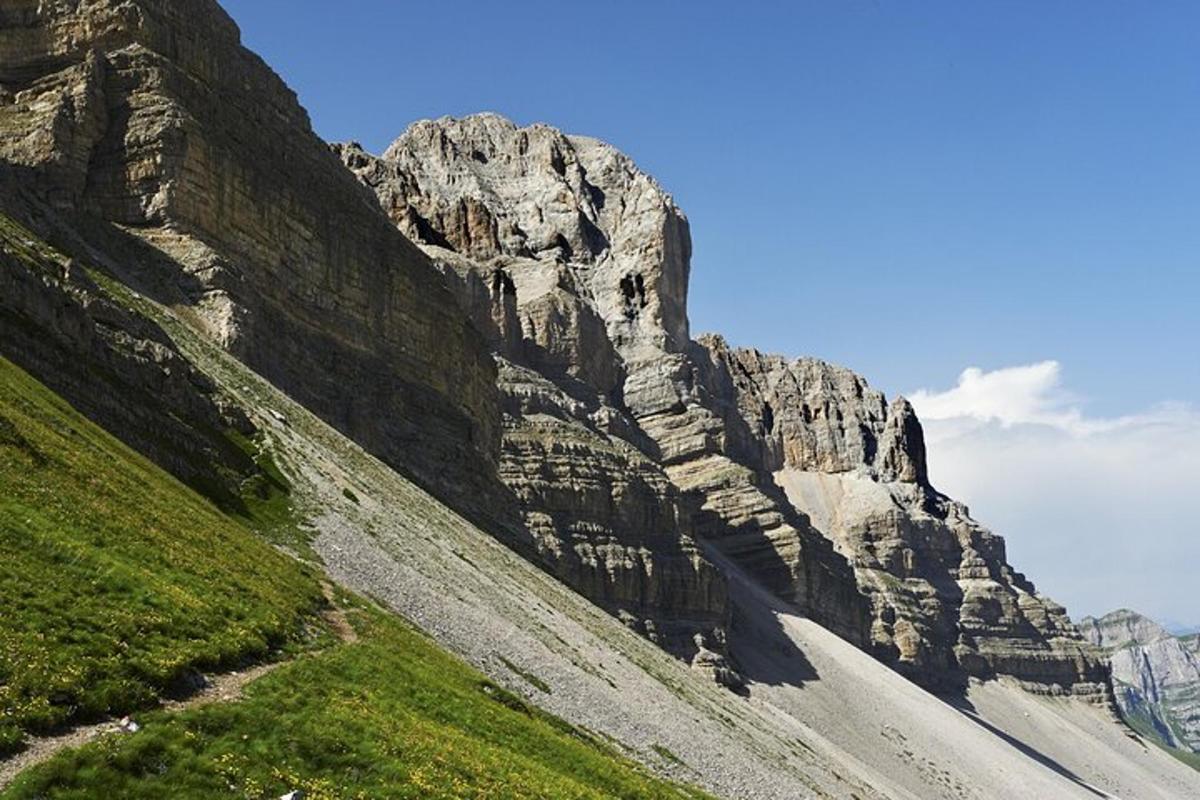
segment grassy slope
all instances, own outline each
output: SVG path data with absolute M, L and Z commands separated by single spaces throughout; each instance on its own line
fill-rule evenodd
M 7 567 L 0 577 L 0 696 L 11 741 L 21 727 L 37 731 L 58 722 L 149 703 L 181 671 L 263 654 L 270 645 L 285 642 L 319 601 L 320 587 L 313 571 L 274 551 L 245 527 L 98 429 L 22 371 L 0 358 L 0 555 Z M 359 641 L 307 653 L 248 687 L 246 700 L 175 713 L 148 713 L 138 734 L 110 736 L 76 751 L 67 751 L 22 775 L 3 798 L 209 798 L 217 796 L 274 797 L 302 787 L 310 798 L 703 797 L 698 792 L 659 781 L 590 736 L 525 704 L 393 617 L 344 597 L 360 634 Z
M 10 362 L 0 359 L 0 559 L 5 564 L 0 583 L 0 750 L 16 745 L 23 731 L 43 732 L 60 725 L 151 705 L 162 692 L 191 669 L 210 669 L 260 657 L 298 635 L 301 619 L 320 603 L 320 587 L 313 573 L 247 533 L 245 528 L 95 426 Z
M 229 795 L 273 799 L 292 789 L 303 789 L 311 800 L 331 798 L 649 798 L 703 797 L 700 793 L 661 782 L 610 752 L 607 747 L 494 685 L 418 633 L 382 612 L 360 608 L 354 616 L 361 639 L 291 663 L 251 685 L 243 702 L 205 707 L 176 715 L 151 715 L 139 734 L 108 739 L 59 758 L 24 775 L 5 798 L 162 798 L 208 798 Z

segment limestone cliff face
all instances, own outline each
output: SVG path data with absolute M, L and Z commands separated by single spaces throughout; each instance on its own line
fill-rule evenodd
M 925 685 L 954 689 L 970 676 L 1012 675 L 1036 690 L 1106 697 L 1107 670 L 1061 609 L 1006 564 L 1003 542 L 929 485 L 921 426 L 906 400 L 889 403 L 854 373 L 811 359 L 790 360 L 727 347 L 717 336 L 689 341 L 686 294 L 690 245 L 684 216 L 659 187 L 612 147 L 537 124 L 524 129 L 494 115 L 418 122 L 378 159 L 352 144 L 337 147 L 345 163 L 376 193 L 389 217 L 439 263 L 469 314 L 498 353 L 557 388 L 558 406 L 581 405 L 610 440 L 630 445 L 665 474 L 676 491 L 698 507 L 689 527 L 697 540 L 818 620 Z M 546 473 L 568 473 L 565 456 L 535 452 L 533 441 L 572 440 L 560 422 L 538 421 L 537 403 L 508 405 L 502 473 L 516 492 L 543 548 L 595 552 L 626 526 L 606 511 L 602 532 L 573 525 L 573 519 L 597 520 L 595 498 L 550 492 Z M 564 444 L 574 455 L 571 470 L 597 478 L 605 469 L 603 456 Z M 563 576 L 595 598 L 609 591 L 571 565 Z M 556 394 L 515 386 L 501 373 L 509 398 Z M 540 481 L 528 487 L 530 465 L 549 459 Z
M 788 505 L 781 492 L 735 449 L 740 435 L 729 429 L 700 380 L 685 309 L 691 245 L 686 219 L 662 189 L 612 146 L 540 125 L 521 128 L 497 116 L 486 115 L 415 123 L 378 159 L 352 144 L 338 147 L 344 161 L 378 196 L 385 211 L 441 265 L 471 317 L 500 355 L 549 379 L 565 395 L 599 408 L 606 434 L 621 440 L 668 477 L 669 494 L 683 496 L 691 509 L 672 537 L 687 541 L 691 532 L 828 626 L 860 644 L 866 640 L 868 609 L 846 561 Z M 543 540 L 580 541 L 569 519 L 591 514 L 581 496 L 577 507 L 547 513 L 547 496 L 523 490 L 524 471 L 503 466 L 502 473 L 535 518 L 554 521 L 540 525 Z M 521 410 L 506 416 L 504 462 L 518 449 L 514 439 L 529 429 Z M 595 455 L 577 451 L 575 470 L 592 470 Z M 584 591 L 595 599 L 609 590 L 593 586 Z
M 567 137 L 546 125 L 522 129 L 493 114 L 459 120 L 416 123 L 379 159 L 350 144 L 336 148 L 347 165 L 377 193 L 387 214 L 435 260 L 470 317 L 501 358 L 500 384 L 505 409 L 500 475 L 518 501 L 524 525 L 517 535 L 529 538 L 538 559 L 569 584 L 673 652 L 691 659 L 703 646 L 721 652 L 730 613 L 722 577 L 694 541 L 696 502 L 684 496 L 652 456 L 653 445 L 621 399 L 636 365 L 656 360 L 687 343 L 685 301 L 690 243 L 686 220 L 664 193 L 623 155 L 598 141 Z
M 390 225 L 375 201 L 315 136 L 295 96 L 263 62 L 240 45 L 236 26 L 213 0 L 15 0 L 0 7 L 0 161 L 100 251 L 122 280 L 186 311 L 197 327 L 342 430 L 434 489 L 471 485 L 479 473 L 490 473 L 498 457 L 499 416 L 494 367 L 484 343 L 467 322 L 429 260 Z
M 620 435 L 627 423 L 602 404 L 574 399 L 542 375 L 501 359 L 501 385 L 505 399 L 505 420 L 500 475 L 519 501 L 524 523 L 520 534 L 558 577 L 669 651 L 688 658 L 698 655 L 697 639 L 718 652 L 722 651 L 730 614 L 724 577 L 701 553 L 693 533 L 694 509 L 661 468 Z
M 1135 612 L 1125 609 L 1112 612 L 1098 619 L 1089 617 L 1081 620 L 1080 627 L 1086 637 L 1105 652 L 1111 660 L 1113 687 L 1117 703 L 1125 715 L 1133 724 L 1156 735 L 1169 746 L 1200 753 L 1200 647 L 1200 636 L 1176 637 L 1153 621 Z
M 1105 666 L 1071 623 L 1062 607 L 1037 593 L 1033 585 L 1007 563 L 1003 540 L 970 518 L 966 508 L 934 490 L 928 479 L 922 428 L 910 404 L 901 397 L 891 402 L 851 371 L 809 358 L 790 360 L 749 349 L 732 349 L 719 337 L 703 337 L 700 342 L 709 354 L 716 391 L 730 398 L 727 412 L 743 420 L 750 439 L 745 446 L 784 490 L 791 504 L 831 538 L 854 566 L 861 586 L 872 598 L 871 647 L 878 656 L 918 682 L 939 689 L 951 688 L 967 677 L 1012 676 L 1036 691 L 1068 692 L 1103 700 L 1107 694 Z

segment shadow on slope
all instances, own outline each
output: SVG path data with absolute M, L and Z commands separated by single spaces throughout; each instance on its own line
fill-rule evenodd
M 1111 796 L 1096 789 L 1084 781 L 1075 773 L 1054 759 L 1022 741 L 984 719 L 965 694 L 949 696 L 945 695 L 939 696 L 942 700 L 957 710 L 970 720 L 1023 754 L 1077 785 L 1082 789 L 1097 797 L 1106 798 Z

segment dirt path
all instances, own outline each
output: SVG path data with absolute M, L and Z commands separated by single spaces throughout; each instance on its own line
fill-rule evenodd
M 83 746 L 103 736 L 122 732 L 121 722 L 116 719 L 109 719 L 96 724 L 79 726 L 57 736 L 28 737 L 25 749 L 0 762 L 0 791 L 6 789 L 23 770 L 44 762 L 63 750 Z M 207 682 L 204 687 L 186 698 L 177 700 L 163 700 L 158 709 L 176 712 L 220 702 L 234 702 L 241 699 L 244 687 L 255 680 L 295 660 L 291 659 L 257 665 L 244 670 L 205 676 Z M 330 585 L 324 585 L 324 590 L 331 606 L 320 614 L 341 643 L 357 642 L 358 636 L 343 610 L 334 603 Z
M 322 584 L 323 593 L 329 604 L 328 608 L 321 613 L 322 618 L 341 642 L 346 643 L 352 643 L 357 642 L 358 638 L 357 632 L 349 621 L 345 612 L 337 603 L 333 593 L 332 585 L 326 582 Z
M 62 750 L 83 746 L 105 735 L 120 733 L 122 729 L 121 722 L 114 718 L 99 723 L 75 727 L 63 734 L 46 737 L 29 737 L 25 749 L 0 762 L 0 790 L 7 788 L 21 771 L 48 760 Z M 172 711 L 180 711 L 218 702 L 233 702 L 241 698 L 243 688 L 249 683 L 290 662 L 282 661 L 256 666 L 245 670 L 220 674 L 206 677 L 208 684 L 202 689 L 183 700 L 164 700 L 158 708 Z

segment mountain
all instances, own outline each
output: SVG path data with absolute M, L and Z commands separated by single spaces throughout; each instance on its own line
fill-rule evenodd
M 523 128 L 492 114 L 414 123 L 382 157 L 320 140 L 286 84 L 240 43 L 237 28 L 213 0 L 14 0 L 0 7 L 0 415 L 2 554 L 7 564 L 0 621 L 0 785 L 5 797 L 284 795 L 530 796 L 727 797 L 1200 797 L 1194 773 L 1137 738 L 1114 717 L 1106 663 L 1057 606 L 1007 563 L 1003 542 L 932 486 L 919 422 L 903 398 L 889 401 L 852 372 L 812 359 L 784 359 L 691 333 L 686 312 L 691 243 L 686 216 L 658 184 L 612 146 L 540 125 Z M 141 730 L 110 719 L 134 712 Z
M 1114 694 L 1123 714 L 1140 730 L 1147 730 L 1168 746 L 1200 754 L 1200 636 L 1175 636 L 1153 621 L 1133 611 L 1121 608 L 1098 619 L 1089 617 L 1081 621 L 1080 628 L 1089 640 L 1104 650 L 1111 660 Z
M 1003 541 L 968 516 L 966 508 L 937 492 L 928 481 L 922 427 L 905 399 L 889 402 L 852 372 L 812 359 L 792 360 L 728 346 L 718 335 L 689 339 L 686 298 L 691 246 L 686 219 L 668 195 L 623 154 L 592 138 L 568 136 L 544 124 L 523 128 L 493 114 L 415 123 L 378 159 L 352 144 L 338 148 L 345 162 L 378 195 L 383 209 L 439 266 L 502 362 L 500 385 L 506 400 L 500 474 L 518 494 L 540 556 L 578 590 L 657 630 L 663 626 L 644 606 L 590 575 L 581 581 L 574 561 L 594 565 L 621 583 L 630 547 L 643 549 L 644 539 L 627 537 L 628 526 L 601 523 L 603 534 L 576 525 L 591 512 L 562 504 L 582 497 L 565 489 L 595 458 L 585 447 L 573 448 L 556 486 L 528 487 L 531 464 L 546 462 L 530 434 L 537 429 L 546 443 L 550 429 L 619 440 L 658 465 L 680 494 L 695 506 L 687 532 L 752 574 L 776 595 L 926 687 L 947 692 L 962 688 L 969 677 L 1011 676 L 1037 691 L 1075 694 L 1106 702 L 1106 669 L 1058 607 L 1006 563 Z

